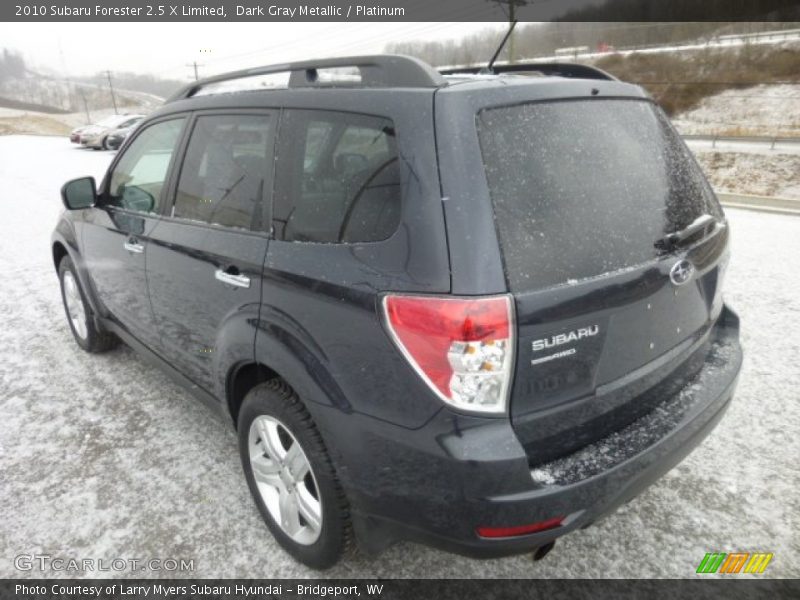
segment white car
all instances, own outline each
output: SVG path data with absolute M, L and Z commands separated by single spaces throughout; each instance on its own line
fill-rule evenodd
M 81 146 L 96 149 L 108 149 L 107 142 L 108 135 L 114 130 L 129 127 L 142 119 L 145 115 L 135 114 L 129 114 L 125 115 L 114 115 L 106 118 L 93 125 L 82 128 L 79 133 Z
M 102 120 L 95 124 L 87 124 L 73 129 L 70 134 L 70 141 L 77 144 L 81 144 L 83 134 L 94 136 L 96 131 L 100 129 L 106 129 L 114 123 L 118 123 L 120 118 L 127 119 L 129 115 L 113 115 Z
M 81 144 L 81 133 L 90 126 L 89 125 L 85 125 L 76 128 L 72 130 L 69 137 L 72 143 Z

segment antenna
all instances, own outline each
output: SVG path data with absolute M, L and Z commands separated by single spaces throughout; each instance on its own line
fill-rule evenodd
M 534 0 L 486 0 L 496 4 L 507 14 L 509 24 L 517 22 L 516 13 L 517 8 L 523 8 L 529 5 L 534 4 Z M 513 64 L 516 58 L 515 51 L 515 40 L 513 35 L 511 35 L 508 41 L 509 50 L 508 53 L 508 60 L 509 64 Z M 504 6 L 508 7 L 507 12 Z M 505 44 L 506 40 L 502 42 Z
M 502 40 L 496 51 L 489 62 L 486 68 L 486 72 L 492 73 L 494 64 L 497 59 L 505 46 L 508 40 L 511 36 L 517 24 L 516 20 L 512 21 L 508 30 L 506 34 Z

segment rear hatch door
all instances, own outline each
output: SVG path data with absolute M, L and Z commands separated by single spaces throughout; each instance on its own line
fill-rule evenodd
M 720 271 L 726 262 L 727 230 L 721 209 L 699 167 L 660 109 L 648 100 L 599 98 L 533 102 L 483 110 L 478 115 L 479 138 L 508 285 L 515 298 L 518 330 L 518 355 L 510 405 L 512 423 L 533 464 L 559 457 L 625 426 L 686 383 L 702 361 L 704 337 L 721 310 Z

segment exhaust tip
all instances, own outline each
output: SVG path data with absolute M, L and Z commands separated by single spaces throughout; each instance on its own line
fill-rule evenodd
M 542 560 L 555 546 L 555 541 L 552 541 L 538 548 L 533 554 L 533 560 L 538 561 Z

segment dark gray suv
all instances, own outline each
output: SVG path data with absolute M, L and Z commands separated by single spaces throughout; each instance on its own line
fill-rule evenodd
M 724 305 L 721 288 L 728 257 L 728 226 L 713 191 L 664 114 L 640 88 L 580 65 L 542 64 L 442 73 L 410 57 L 373 56 L 289 64 L 234 73 L 192 84 L 143 121 L 125 142 L 99 186 L 90 177 L 66 183 L 61 195 L 67 208 L 51 238 L 70 326 L 79 345 L 90 352 L 108 350 L 121 339 L 158 364 L 237 427 L 245 477 L 268 527 L 286 550 L 305 564 L 324 569 L 337 561 L 352 539 L 372 553 L 398 540 L 413 540 L 483 558 L 531 551 L 543 557 L 557 537 L 597 521 L 674 466 L 712 430 L 731 400 L 741 362 L 737 316 Z

